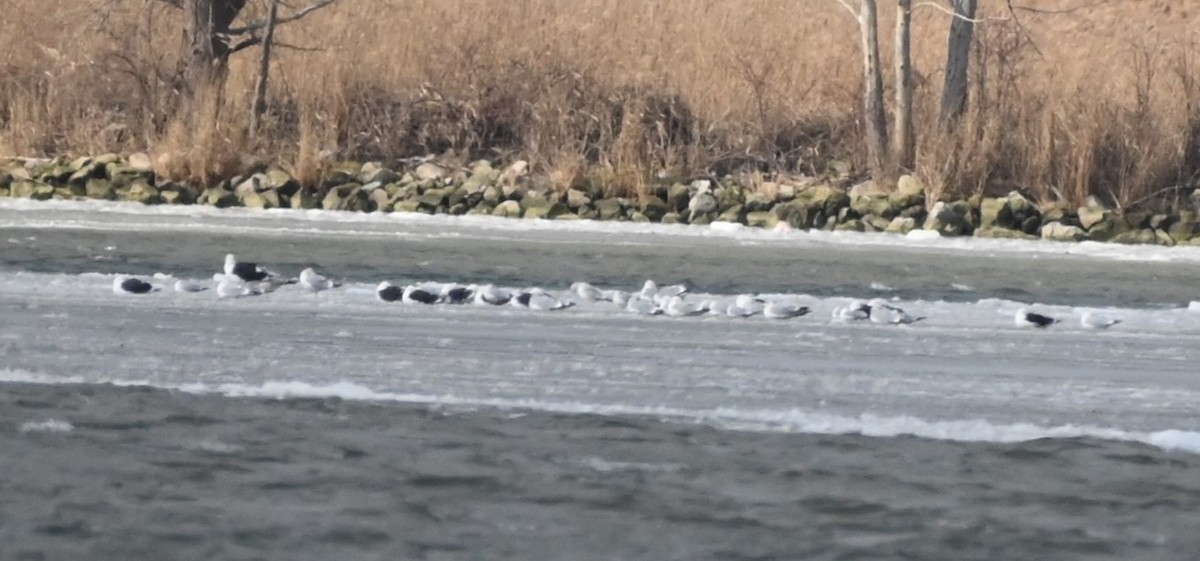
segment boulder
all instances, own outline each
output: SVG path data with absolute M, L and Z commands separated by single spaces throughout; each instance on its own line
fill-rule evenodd
M 892 221 L 884 217 L 871 214 L 866 214 L 861 219 L 867 231 L 879 232 L 886 231 Z
M 982 198 L 980 209 L 980 229 L 998 228 L 1007 229 L 1015 229 L 1017 225 L 1006 198 Z
M 496 205 L 492 212 L 493 217 L 494 216 L 518 218 L 522 216 L 522 209 L 520 203 L 514 200 L 506 200 Z
M 281 169 L 274 168 L 266 171 L 262 176 L 261 182 L 263 189 L 271 189 L 282 195 L 290 197 L 300 190 L 300 184 L 287 172 Z
M 904 209 L 910 207 L 917 206 L 924 207 L 926 188 L 920 180 L 911 175 L 904 175 L 899 178 L 897 185 L 896 190 L 888 195 L 888 199 L 892 206 L 898 209 Z
M 194 188 L 185 183 L 179 183 L 168 181 L 158 185 L 161 200 L 165 204 L 179 205 L 196 203 L 197 198 L 197 194 Z M 279 206 L 278 201 L 276 201 L 276 206 Z
M 624 215 L 624 209 L 622 203 L 616 199 L 600 199 L 594 203 L 596 209 L 600 220 L 614 220 Z
M 513 185 L 528 174 L 529 165 L 527 161 L 521 160 L 517 160 L 508 166 L 499 176 L 498 181 L 503 185 Z
M 428 210 L 435 210 L 446 205 L 450 191 L 449 189 L 438 189 L 426 189 L 417 199 L 421 206 Z
M 569 208 L 577 211 L 578 209 L 591 203 L 591 197 L 584 191 L 577 189 L 568 189 L 566 193 L 566 203 Z
M 679 183 L 675 183 L 668 187 L 666 200 L 669 210 L 676 213 L 681 213 L 689 208 L 691 193 L 689 186 Z
M 489 185 L 482 191 L 482 200 L 490 205 L 494 205 L 500 202 L 502 198 L 501 190 L 495 186 Z
M 915 218 L 899 216 L 892 219 L 884 230 L 885 232 L 895 234 L 907 234 L 918 226 Z
M 1089 239 L 1100 241 L 1115 241 L 1115 238 L 1131 232 L 1133 229 L 1128 222 L 1121 217 L 1115 215 L 1108 211 L 1105 211 L 1103 218 L 1086 229 L 1088 233 Z M 1081 221 L 1084 219 L 1081 214 Z
M 861 232 L 865 231 L 864 224 L 858 219 L 852 219 L 836 224 L 833 229 L 836 231 L 852 231 Z
M 1086 230 L 1091 230 L 1093 226 L 1107 219 L 1112 216 L 1111 211 L 1098 206 L 1085 206 L 1077 208 L 1077 216 L 1081 227 Z
M 1159 238 L 1153 230 L 1143 228 L 1141 229 L 1131 229 L 1121 233 L 1117 234 L 1109 239 L 1112 243 L 1125 244 L 1158 244 Z
M 1016 229 L 1012 229 L 996 227 L 980 227 L 975 230 L 973 236 L 981 238 L 1006 239 L 1030 239 L 1028 240 L 1038 239 L 1037 237 Z
M 1047 222 L 1041 228 L 1041 238 L 1046 240 L 1068 242 L 1075 241 L 1079 241 L 1087 238 L 1087 233 L 1080 227 L 1071 225 L 1067 225 L 1060 222 Z
M 721 211 L 717 216 L 717 221 L 741 223 L 745 224 L 745 211 L 743 206 L 739 204 L 736 204 Z
M 125 197 L 126 200 L 149 205 L 152 204 L 157 204 L 161 202 L 160 194 L 158 189 L 146 181 L 137 181 L 131 185 Z
M 91 199 L 95 199 L 112 200 L 116 199 L 116 192 L 113 188 L 113 182 L 106 179 L 98 179 L 98 177 L 91 177 L 93 178 L 84 183 L 83 191 L 84 197 Z
M 868 197 L 851 198 L 850 208 L 861 215 L 874 215 L 888 219 L 898 215 L 900 208 L 893 205 L 887 196 L 866 196 Z
M 575 213 L 582 219 L 588 219 L 592 220 L 599 219 L 600 216 L 599 213 L 594 206 L 590 205 L 586 205 L 579 208 Z
M 773 228 L 780 222 L 780 218 L 773 212 L 769 211 L 755 211 L 746 213 L 746 222 L 748 226 L 768 229 Z
M 1195 237 L 1200 230 L 1197 226 L 1198 224 L 1198 217 L 1197 212 L 1190 210 L 1182 210 L 1176 218 L 1166 230 L 1169 236 L 1177 242 L 1181 242 L 1189 240 Z
M 628 212 L 628 220 L 632 222 L 642 223 L 646 223 L 651 222 L 650 218 L 641 212 L 636 210 L 630 209 Z
M 667 203 L 657 196 L 651 195 L 642 198 L 639 207 L 640 212 L 652 221 L 660 221 L 664 215 L 668 212 L 668 207 Z
M 28 180 L 22 180 L 10 183 L 10 196 L 14 198 L 28 198 L 38 200 L 49 200 L 54 196 L 55 188 L 51 185 L 39 182 Z
M 560 202 L 545 199 L 541 199 L 536 204 L 524 205 L 524 209 L 523 218 L 530 219 L 556 219 L 566 214 L 571 214 L 570 209 L 564 204 Z
M 683 223 L 683 219 L 682 215 L 676 212 L 669 212 L 662 217 L 661 222 L 664 224 L 678 224 Z
M 944 236 L 955 236 L 973 233 L 974 227 L 971 215 L 971 207 L 964 201 L 958 201 L 951 203 L 939 202 L 934 205 L 925 221 L 923 228 L 927 230 L 933 230 Z
M 357 183 L 350 183 L 329 189 L 321 203 L 322 208 L 326 210 L 367 211 L 370 207 L 368 196 Z
M 439 164 L 431 162 L 426 162 L 417 166 L 413 173 L 417 179 L 423 181 L 438 180 L 444 177 L 448 174 L 448 170 Z
M 105 176 L 118 188 L 130 186 L 135 182 L 139 180 L 152 185 L 155 179 L 155 175 L 153 171 L 149 169 L 131 166 L 116 162 L 105 165 Z
M 744 205 L 747 213 L 767 211 L 775 204 L 774 198 L 762 193 L 753 193 L 746 197 Z
M 237 205 L 239 201 L 236 195 L 231 191 L 218 187 L 210 187 L 201 193 L 198 202 L 220 208 L 225 208 Z
M 278 205 L 272 206 L 271 201 L 268 201 L 266 197 L 256 191 L 252 190 L 239 194 L 239 198 L 242 205 L 248 208 L 261 209 L 276 208 Z
M 825 211 L 826 215 L 836 214 L 837 209 L 849 206 L 850 198 L 845 192 L 825 184 L 816 184 L 807 187 L 797 193 L 795 200 L 811 208 L 818 208 Z

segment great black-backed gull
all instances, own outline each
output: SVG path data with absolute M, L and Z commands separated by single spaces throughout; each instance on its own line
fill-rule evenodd
M 1061 320 L 1044 315 L 1027 311 L 1024 307 L 1015 312 L 1014 323 L 1019 327 L 1026 327 L 1045 328 L 1058 322 Z
M 406 304 L 413 304 L 417 303 L 424 304 L 436 304 L 440 299 L 440 295 L 429 290 L 414 285 L 410 285 L 404 288 L 401 300 Z
M 1098 313 L 1087 311 L 1081 316 L 1080 321 L 1081 326 L 1088 329 L 1107 329 L 1123 321 L 1120 319 L 1114 318 Z
M 376 293 L 377 298 L 384 302 L 395 302 L 402 299 L 404 291 L 401 287 L 395 285 L 387 281 L 383 281 L 377 286 Z
M 763 316 L 770 319 L 789 319 L 806 315 L 811 311 L 809 307 L 792 304 L 776 301 L 768 301 L 763 309 Z
M 341 285 L 341 283 L 333 281 L 315 272 L 314 268 L 306 268 L 300 273 L 299 284 L 304 288 L 315 293 L 337 287 Z
M 234 276 L 245 282 L 255 282 L 268 281 L 277 277 L 278 275 L 252 262 L 239 262 L 234 254 L 231 253 L 226 255 L 224 265 L 224 272 L 226 276 Z
M 442 286 L 440 293 L 440 298 L 441 302 L 449 304 L 462 304 L 468 302 L 473 298 L 474 292 L 472 288 L 454 284 L 447 284 Z
M 869 304 L 867 308 L 869 319 L 874 323 L 884 324 L 903 325 L 915 323 L 927 319 L 923 316 L 915 317 L 909 314 L 899 307 L 893 306 L 881 299 L 874 299 Z
M 147 294 L 157 289 L 154 286 L 147 282 L 128 275 L 118 275 L 113 282 L 113 290 L 114 294 Z

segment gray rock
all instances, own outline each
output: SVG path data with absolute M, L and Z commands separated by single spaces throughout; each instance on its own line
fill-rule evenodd
M 629 211 L 628 218 L 631 222 L 644 223 L 651 222 L 650 218 L 641 212 L 631 209 Z
M 1112 213 L 1108 210 L 1101 207 L 1093 206 L 1078 207 L 1077 213 L 1078 219 L 1082 228 L 1086 230 L 1091 230 L 1093 226 L 1111 217 Z
M 160 194 L 158 189 L 144 180 L 137 181 L 130 186 L 128 193 L 125 198 L 129 201 L 150 205 L 157 204 L 161 202 Z
M 566 201 L 569 208 L 577 211 L 578 209 L 591 203 L 591 197 L 584 191 L 576 189 L 568 189 L 566 193 Z
M 748 226 L 771 229 L 775 227 L 780 221 L 779 217 L 774 212 L 768 211 L 755 211 L 746 213 L 746 222 Z
M 432 162 L 426 162 L 417 166 L 414 173 L 417 178 L 422 181 L 437 180 L 446 176 L 448 172 L 443 166 Z
M 896 234 L 906 234 L 916 228 L 917 224 L 916 218 L 899 216 L 892 219 L 884 230 L 886 232 Z
M 523 218 L 530 219 L 556 219 L 571 212 L 569 208 L 561 202 L 544 199 L 540 199 L 537 203 L 524 206 L 524 211 Z
M 106 179 L 100 178 L 91 178 L 86 181 L 85 186 L 85 196 L 95 199 L 111 200 L 116 199 L 115 190 L 111 182 Z
M 640 212 L 652 221 L 660 221 L 663 216 L 667 213 L 668 209 L 667 203 L 657 196 L 649 195 L 641 199 Z
M 237 205 L 239 201 L 236 195 L 231 191 L 218 187 L 211 187 L 202 192 L 199 198 L 199 202 L 220 208 L 225 208 Z
M 624 215 L 624 205 L 616 199 L 603 199 L 593 202 L 597 212 L 600 220 L 614 220 Z
M 400 200 L 392 203 L 392 210 L 396 212 L 420 212 L 421 204 L 415 200 Z
M 1197 227 L 1198 223 L 1198 217 L 1197 212 L 1189 210 L 1182 210 L 1166 231 L 1170 237 L 1177 242 L 1181 242 L 1191 240 L 1200 231 Z
M 499 176 L 498 181 L 503 185 L 515 185 L 519 180 L 528 175 L 528 171 L 529 165 L 527 161 L 521 160 L 517 160 L 508 166 Z
M 914 176 L 908 175 L 904 175 L 899 178 L 895 191 L 888 195 L 889 200 L 895 208 L 902 209 L 914 206 L 924 206 L 926 189 L 922 182 Z
M 971 233 L 973 229 L 970 217 L 970 207 L 963 200 L 952 203 L 947 203 L 940 201 L 934 205 L 925 221 L 923 228 L 927 230 L 934 230 L 945 236 L 957 236 Z
M 736 204 L 721 211 L 717 217 L 717 221 L 742 223 L 745 224 L 745 211 L 743 206 L 739 204 Z
M 744 206 L 747 213 L 766 211 L 772 208 L 775 203 L 774 199 L 762 193 L 754 193 L 746 197 Z
M 492 212 L 492 215 L 496 216 L 518 218 L 522 216 L 522 209 L 520 203 L 514 200 L 506 200 L 496 205 Z
M 1041 228 L 1041 238 L 1047 240 L 1068 242 L 1075 241 L 1079 241 L 1087 238 L 1087 233 L 1082 228 L 1057 222 L 1047 222 Z

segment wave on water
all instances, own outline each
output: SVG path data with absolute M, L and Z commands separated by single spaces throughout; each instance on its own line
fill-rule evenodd
M 622 404 L 601 404 L 576 401 L 552 401 L 532 399 L 466 398 L 450 395 L 435 395 L 378 391 L 355 383 L 343 382 L 321 385 L 295 381 L 272 381 L 257 385 L 233 383 L 215 384 L 196 383 L 167 385 L 131 380 L 111 380 L 102 382 L 124 387 L 153 387 L 190 393 L 243 398 L 286 399 L 325 399 L 334 398 L 358 401 L 389 402 L 439 406 L 492 408 L 506 410 L 531 410 L 551 413 L 657 417 L 674 421 L 699 423 L 732 430 L 827 434 L 856 434 L 875 437 L 911 436 L 946 441 L 1010 443 L 1050 438 L 1055 439 L 1090 437 L 1111 440 L 1143 443 L 1164 449 L 1200 454 L 1200 432 L 1176 429 L 1153 431 L 1132 431 L 1118 428 L 1083 425 L 1043 426 L 1031 423 L 998 424 L 983 420 L 928 420 L 913 416 L 884 416 L 868 413 L 855 416 L 839 415 L 801 409 L 755 409 L 733 408 L 698 409 Z M 0 370 L 0 382 L 55 384 L 81 383 L 80 379 L 72 377 L 45 377 L 18 371 Z M 29 430 L 71 430 L 68 422 L 48 421 Z

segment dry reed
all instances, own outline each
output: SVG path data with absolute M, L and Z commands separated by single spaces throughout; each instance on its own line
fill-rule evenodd
M 314 181 L 324 163 L 336 159 L 382 159 L 446 152 L 461 158 L 527 159 L 560 187 L 588 178 L 634 192 L 652 176 L 747 169 L 821 175 L 835 159 L 863 165 L 857 108 L 861 82 L 856 24 L 836 0 L 506 0 L 345 0 L 281 31 L 279 41 L 302 49 L 283 49 L 274 64 L 268 119 L 257 140 L 245 133 L 256 64 L 252 50 L 235 56 L 225 92 L 184 112 L 174 110 L 168 84 L 180 43 L 180 14 L 159 0 L 63 0 L 9 0 L 0 33 L 0 155 L 71 155 L 87 153 L 149 151 L 167 176 L 203 182 L 265 161 L 286 166 L 305 181 Z M 1149 201 L 1170 203 L 1200 172 L 1200 96 L 1195 25 L 1190 25 L 1200 0 L 1037 0 L 1013 19 L 1001 1 L 985 1 L 973 66 L 974 83 L 968 114 L 952 132 L 935 124 L 948 18 L 939 11 L 921 8 L 915 19 L 915 64 L 917 71 L 918 173 L 939 197 L 1023 190 L 1043 202 L 1079 203 L 1093 195 L 1124 207 Z M 891 5 L 884 5 L 884 25 L 890 25 Z M 246 18 L 264 10 L 253 2 Z

